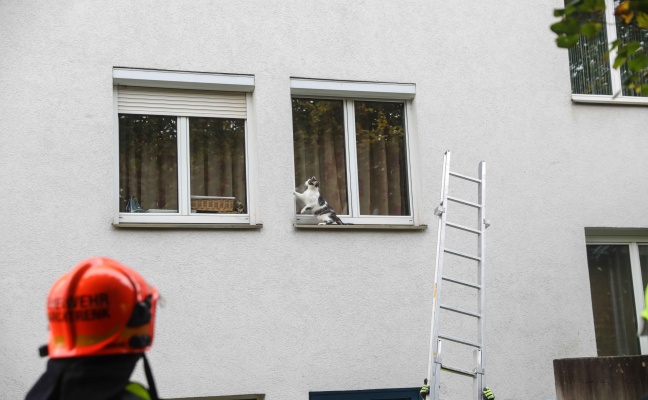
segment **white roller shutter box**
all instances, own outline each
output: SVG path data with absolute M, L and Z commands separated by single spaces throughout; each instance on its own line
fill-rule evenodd
M 246 119 L 246 94 L 238 92 L 228 92 L 193 90 L 157 88 L 143 87 L 118 86 L 118 112 L 128 114 L 159 115 L 195 117 L 210 117 L 240 119 Z

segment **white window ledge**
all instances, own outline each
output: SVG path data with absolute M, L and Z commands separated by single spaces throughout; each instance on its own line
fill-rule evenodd
M 294 227 L 298 229 L 320 230 L 385 230 L 408 231 L 419 231 L 428 229 L 428 225 L 380 225 L 376 224 L 368 225 L 354 225 L 356 224 L 338 225 L 334 224 L 330 225 L 316 225 L 294 224 Z
M 369 82 L 326 80 L 299 78 L 290 78 L 291 95 L 298 96 L 315 96 L 349 98 L 377 99 L 400 100 L 411 100 L 415 97 L 416 89 L 415 84 L 409 83 L 389 83 Z
M 167 71 L 127 68 L 115 67 L 113 70 L 113 85 L 119 85 L 163 88 L 182 89 L 205 90 L 245 92 L 249 93 L 254 90 L 254 76 L 249 75 L 222 74 L 173 71 Z
M 196 225 L 203 224 L 219 224 L 242 225 L 253 225 L 249 214 L 213 214 L 171 215 L 160 213 L 119 213 L 118 220 L 114 222 L 115 225 L 128 224 L 147 224 L 151 223 L 158 224 L 192 224 Z
M 258 230 L 262 228 L 262 224 L 251 225 L 247 224 L 219 224 L 203 223 L 199 224 L 181 223 L 117 223 L 119 224 L 112 223 L 113 227 L 121 229 L 123 228 L 156 229 L 249 229 Z
M 572 94 L 572 101 L 578 103 L 606 104 L 631 105 L 648 105 L 648 97 L 615 96 L 607 95 L 592 95 Z

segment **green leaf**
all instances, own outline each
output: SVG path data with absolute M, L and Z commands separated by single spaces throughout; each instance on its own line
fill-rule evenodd
M 565 16 L 568 16 L 574 13 L 579 10 L 575 7 L 576 6 L 568 5 L 565 9 Z
M 635 72 L 639 72 L 648 67 L 648 56 L 641 54 L 629 60 L 627 66 L 630 71 Z
M 637 41 L 633 41 L 628 43 L 627 43 L 625 47 L 627 49 L 627 53 L 625 53 L 629 56 L 633 54 L 641 47 L 641 43 Z
M 567 24 L 566 24 L 562 21 L 554 23 L 550 27 L 550 28 L 554 33 L 559 34 L 566 34 L 568 30 L 567 28 Z
M 635 19 L 639 28 L 646 29 L 648 29 L 648 14 L 644 12 L 640 12 L 636 15 Z
M 553 32 L 560 35 L 561 34 L 571 35 L 579 33 L 579 23 L 574 19 L 568 18 L 570 19 L 564 19 L 551 25 L 550 28 Z
M 580 37 L 577 33 L 573 35 L 565 36 L 560 36 L 556 39 L 556 43 L 558 47 L 563 48 L 570 48 L 574 46 L 578 41 Z
M 614 63 L 613 68 L 617 69 L 618 68 L 626 62 L 627 58 L 627 57 L 620 56 L 618 55 L 615 60 Z
M 648 84 L 644 84 L 644 85 L 639 86 L 636 91 L 644 96 L 647 96 L 648 94 Z
M 561 16 L 565 15 L 565 9 L 554 9 L 554 17 L 563 17 Z
M 582 4 L 578 7 L 580 11 L 585 12 L 591 12 L 603 10 L 605 6 L 605 1 L 603 0 L 584 0 Z
M 611 50 L 615 49 L 616 48 L 621 44 L 621 40 L 619 39 L 616 40 L 611 43 Z
M 601 23 L 591 22 L 587 22 L 581 26 L 580 31 L 582 35 L 592 39 L 600 32 L 602 26 Z

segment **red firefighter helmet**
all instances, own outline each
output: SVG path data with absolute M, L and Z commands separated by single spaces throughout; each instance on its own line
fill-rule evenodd
M 153 340 L 156 305 L 159 297 L 157 289 L 149 285 L 137 272 L 114 260 L 103 257 L 94 257 L 83 261 L 74 267 L 55 282 L 48 294 L 47 309 L 50 328 L 49 332 L 48 351 L 50 357 L 55 358 L 132 353 L 140 353 L 150 349 Z

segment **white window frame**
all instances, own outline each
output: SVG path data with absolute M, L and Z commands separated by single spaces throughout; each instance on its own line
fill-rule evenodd
M 594 236 L 592 237 L 587 237 L 586 244 L 589 245 L 628 245 L 630 258 L 633 289 L 637 322 L 640 321 L 642 312 L 645 306 L 645 288 L 642 287 L 642 281 L 640 260 L 639 251 L 639 245 L 648 245 L 648 236 Z M 640 350 L 642 355 L 648 354 L 648 336 L 639 336 Z
M 572 101 L 576 102 L 589 103 L 619 104 L 642 105 L 648 105 L 648 97 L 642 97 L 624 96 L 621 94 L 615 97 L 615 93 L 621 93 L 622 88 L 621 73 L 620 69 L 615 69 L 612 67 L 617 54 L 617 49 L 613 49 L 608 55 L 610 68 L 612 95 L 599 95 L 577 94 L 572 94 Z M 617 39 L 616 22 L 614 14 L 615 7 L 614 0 L 605 0 L 605 10 L 606 22 L 605 26 L 608 40 L 608 47 Z
M 114 197 L 113 202 L 115 209 L 113 225 L 119 227 L 231 227 L 260 226 L 255 201 L 257 197 L 255 125 L 252 111 L 253 107 L 252 92 L 254 88 L 254 76 L 170 71 L 151 70 L 114 67 L 113 71 L 114 155 Z M 118 89 L 119 85 L 158 88 L 224 91 L 245 93 L 246 99 L 245 141 L 247 200 L 247 214 L 192 214 L 190 208 L 190 175 L 188 159 L 189 149 L 189 116 L 177 116 L 178 182 L 178 213 L 124 213 L 119 211 L 120 206 L 119 189 L 119 134 Z
M 415 84 L 407 83 L 390 83 L 345 81 L 297 78 L 290 78 L 291 98 L 306 98 L 336 100 L 343 101 L 345 132 L 345 146 L 348 194 L 348 214 L 338 214 L 343 222 L 358 225 L 393 225 L 420 226 L 418 189 L 419 185 L 413 184 L 419 181 L 418 169 L 412 166 L 418 165 L 417 153 L 413 150 L 418 148 L 413 105 L 413 100 L 415 96 Z M 407 163 L 410 216 L 382 216 L 360 215 L 360 207 L 357 164 L 357 157 L 354 101 L 404 102 L 405 144 Z M 295 214 L 295 225 L 313 225 L 317 223 L 316 217 L 312 215 Z

